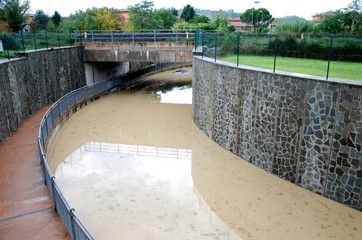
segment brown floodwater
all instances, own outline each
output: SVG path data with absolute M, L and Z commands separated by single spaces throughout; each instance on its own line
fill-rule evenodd
M 92 234 L 98 239 L 241 239 L 362 239 L 362 213 L 341 205 L 282 180 L 259 169 L 220 147 L 204 135 L 192 122 L 191 89 L 191 69 L 187 68 L 189 74 L 174 74 L 173 70 L 149 76 L 144 84 L 138 88 L 113 93 L 91 104 L 74 114 L 64 125 L 56 136 L 48 153 L 49 164 L 63 193 Z

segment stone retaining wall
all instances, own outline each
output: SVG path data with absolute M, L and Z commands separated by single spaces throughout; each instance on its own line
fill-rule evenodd
M 84 61 L 84 49 L 72 47 L 70 48 L 63 48 L 32 52 L 27 53 L 26 57 L 11 61 L 5 60 L 0 63 L 0 142 L 4 140 L 13 131 L 28 117 L 41 108 L 55 101 L 65 94 L 86 84 L 85 78 Z
M 210 59 L 194 57 L 193 62 L 193 118 L 198 127 L 218 144 L 260 168 L 265 170 L 297 185 L 354 208 L 362 210 L 362 82 L 350 81 L 327 81 L 314 77 L 299 76 L 295 74 L 275 73 L 262 69 L 237 67 L 233 64 L 214 62 Z

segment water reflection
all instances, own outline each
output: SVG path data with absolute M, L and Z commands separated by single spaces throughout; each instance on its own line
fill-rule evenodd
M 150 79 L 143 86 L 103 98 L 76 113 L 62 128 L 50 152 L 50 160 L 56 162 L 57 157 L 62 156 L 62 161 L 54 167 L 57 181 L 68 200 L 97 239 L 240 239 L 208 206 L 195 186 L 191 174 L 192 145 L 191 106 L 192 91 L 190 81 L 180 80 L 169 82 L 162 78 Z
M 118 144 L 95 142 L 89 142 L 69 155 L 58 167 L 55 176 L 66 196 L 80 215 L 86 218 L 87 225 L 98 239 L 239 239 L 236 234 L 232 231 L 212 212 L 195 187 L 191 175 L 191 150 L 138 145 Z

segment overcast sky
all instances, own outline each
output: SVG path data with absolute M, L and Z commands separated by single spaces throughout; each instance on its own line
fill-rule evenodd
M 274 17 L 280 17 L 296 15 L 307 19 L 311 19 L 311 14 L 339 9 L 348 6 L 353 0 L 259 0 L 259 3 L 257 7 L 263 7 L 268 9 Z M 41 10 L 50 15 L 52 15 L 56 9 L 62 16 L 68 16 L 80 9 L 85 10 L 88 8 L 97 7 L 110 7 L 118 9 L 125 9 L 129 6 L 142 2 L 142 0 L 30 0 L 31 6 L 31 13 L 35 13 L 37 10 Z M 156 9 L 174 7 L 177 9 L 182 9 L 185 5 L 189 4 L 195 8 L 210 10 L 228 10 L 232 9 L 236 12 L 242 12 L 249 8 L 256 7 L 255 0 L 178 0 L 174 1 L 168 0 L 153 0 Z

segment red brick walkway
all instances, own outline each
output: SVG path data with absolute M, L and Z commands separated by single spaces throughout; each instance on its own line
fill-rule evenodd
M 0 240 L 17 239 L 71 239 L 58 214 L 55 213 L 52 199 L 46 187 L 40 162 L 37 144 L 37 137 L 40 121 L 46 110 L 45 108 L 39 111 L 24 122 L 10 137 L 0 144 Z

